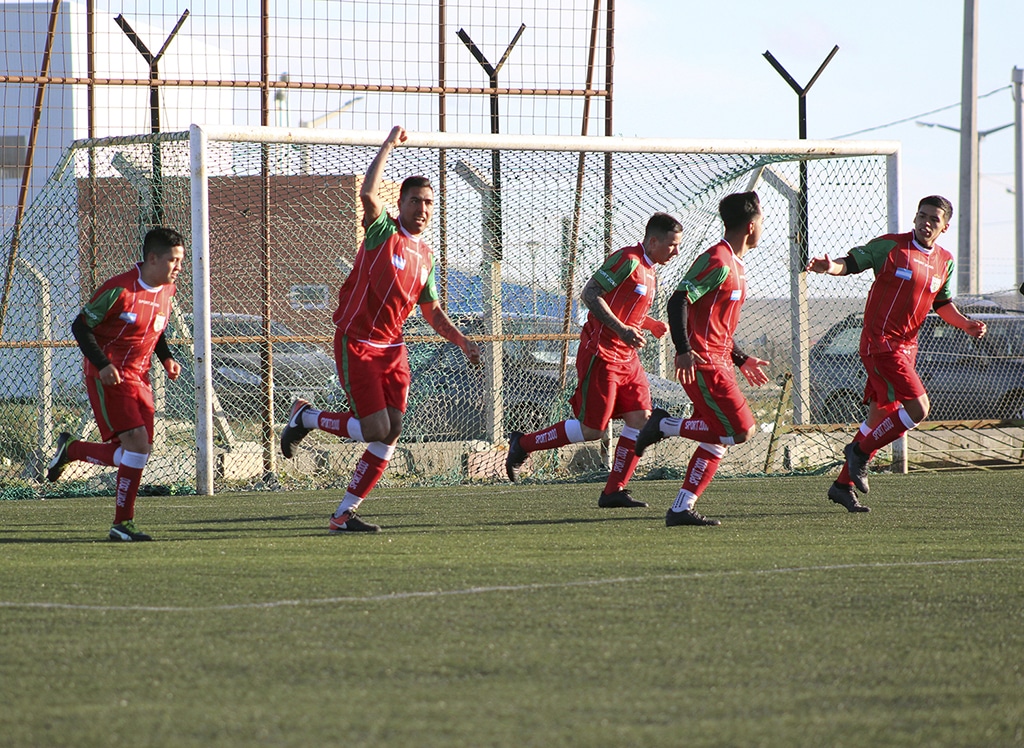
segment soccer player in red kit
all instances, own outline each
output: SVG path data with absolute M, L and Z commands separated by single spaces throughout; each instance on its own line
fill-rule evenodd
M 424 237 L 433 211 L 434 192 L 427 177 L 411 176 L 401 184 L 397 219 L 389 216 L 378 194 L 386 161 L 392 149 L 407 140 L 406 130 L 395 125 L 370 164 L 360 192 L 365 236 L 349 276 L 339 290 L 338 306 L 332 318 L 336 326 L 334 343 L 337 372 L 350 401 L 351 412 L 316 411 L 306 400 L 296 400 L 281 436 L 281 450 L 285 457 L 293 457 L 295 445 L 313 428 L 367 443 L 343 498 L 329 521 L 329 533 L 376 532 L 381 528 L 362 520 L 355 511 L 382 476 L 399 438 L 410 385 L 410 373 L 401 327 L 417 303 L 425 319 L 438 334 L 461 348 L 471 363 L 479 363 L 480 348 L 455 327 L 439 303 L 435 284 L 433 254 Z
M 612 253 L 583 289 L 581 299 L 590 312 L 581 333 L 576 362 L 579 383 L 570 402 L 577 419 L 566 420 L 529 434 L 510 433 L 506 472 L 512 482 L 529 453 L 601 438 L 612 418 L 620 418 L 625 422 L 615 449 L 612 468 L 607 483 L 598 500 L 599 507 L 644 507 L 648 505 L 632 497 L 626 487 L 637 465 L 634 445 L 638 430 L 650 416 L 651 400 L 648 381 L 638 355 L 645 342 L 644 329 L 660 337 L 667 331 L 666 325 L 647 316 L 657 290 L 656 265 L 663 265 L 677 255 L 682 235 L 682 226 L 677 219 L 665 213 L 655 213 L 648 221 L 643 242 Z
M 699 526 L 720 525 L 720 520 L 707 518 L 694 509 L 695 503 L 710 483 L 728 446 L 746 441 L 755 433 L 756 424 L 750 408 L 737 383 L 733 366 L 738 366 L 750 384 L 758 386 L 768 381 L 763 369 L 769 362 L 744 353 L 737 348 L 733 339 L 746 293 L 745 267 L 742 259 L 747 251 L 757 246 L 761 236 L 763 219 L 758 196 L 755 192 L 729 194 L 719 202 L 719 212 L 725 227 L 724 238 L 696 258 L 668 303 L 669 324 L 676 351 L 675 364 L 677 377 L 693 403 L 694 414 L 690 419 L 673 418 L 664 410 L 656 409 L 639 433 L 636 442 L 636 454 L 641 456 L 647 447 L 666 437 L 681 436 L 699 443 L 689 463 L 684 481 L 673 505 L 666 514 L 666 526 L 695 525 Z
M 827 255 L 809 260 L 806 271 L 837 276 L 859 273 L 871 268 L 875 276 L 866 301 L 859 353 L 868 375 L 864 402 L 869 405 L 868 416 L 851 443 L 844 448 L 846 463 L 828 492 L 828 498 L 851 512 L 866 512 L 870 509 L 859 502 L 855 488 L 863 493 L 869 492 L 867 464 L 880 448 L 894 441 L 926 418 L 929 408 L 928 395 L 915 369 L 918 332 L 929 310 L 933 309 L 944 321 L 974 337 L 982 337 L 986 331 L 985 323 L 965 317 L 952 302 L 949 284 L 954 265 L 952 254 L 936 244 L 938 237 L 948 229 L 953 210 L 950 200 L 933 194 L 920 200 L 912 232 L 880 236 L 861 247 L 854 247 L 845 258 L 834 260 Z
M 102 439 L 101 443 L 73 440 L 67 431 L 59 435 L 56 452 L 48 466 L 47 479 L 57 481 L 68 463 L 74 460 L 118 467 L 114 523 L 109 532 L 109 539 L 121 541 L 150 541 L 151 537 L 137 529 L 134 522 L 134 507 L 144 467 L 148 460 L 153 440 L 155 411 L 149 375 L 152 357 L 155 351 L 171 381 L 178 378 L 182 367 L 174 360 L 164 335 L 176 286 L 175 281 L 181 269 L 184 256 L 184 240 L 178 232 L 167 228 L 154 228 L 147 233 L 143 242 L 143 260 L 132 270 L 109 279 L 99 287 L 72 324 L 72 332 L 85 358 L 84 369 L 88 395 Z

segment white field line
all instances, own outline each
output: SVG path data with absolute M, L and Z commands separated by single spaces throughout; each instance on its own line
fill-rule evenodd
M 861 569 L 886 569 L 936 567 L 973 564 L 1016 563 L 1024 560 L 1020 558 L 980 558 L 909 562 L 873 563 L 860 563 L 750 570 L 695 572 L 632 577 L 621 577 L 563 582 L 471 587 L 451 590 L 435 590 L 400 592 L 376 595 L 284 600 L 207 606 L 88 605 L 53 602 L 16 602 L 0 601 L 0 608 L 12 608 L 60 610 L 150 612 L 186 613 L 315 606 L 357 603 L 383 602 L 421 598 L 437 598 L 506 592 L 510 593 L 557 589 L 592 587 L 621 584 L 646 583 L 656 581 L 693 580 L 728 577 L 777 575 L 782 574 L 825 572 Z

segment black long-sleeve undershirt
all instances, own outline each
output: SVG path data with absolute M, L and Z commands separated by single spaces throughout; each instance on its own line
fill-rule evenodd
M 101 370 L 112 364 L 103 352 L 98 343 L 91 327 L 89 327 L 83 315 L 79 314 L 72 323 L 71 329 L 80 349 L 85 357 L 95 366 L 97 370 Z M 155 346 L 155 352 L 159 360 L 164 363 L 173 358 L 172 354 L 163 332 L 162 332 Z

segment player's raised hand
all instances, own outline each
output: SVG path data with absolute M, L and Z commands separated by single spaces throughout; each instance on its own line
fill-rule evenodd
M 403 144 L 407 141 L 408 137 L 406 130 L 401 125 L 395 125 L 392 129 L 386 141 L 388 143 L 395 145 Z

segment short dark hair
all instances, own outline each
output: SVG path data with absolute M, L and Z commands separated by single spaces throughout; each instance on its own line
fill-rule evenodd
M 918 207 L 919 211 L 922 205 L 930 205 L 938 208 L 944 211 L 947 223 L 949 223 L 953 214 L 953 207 L 951 201 L 944 197 L 939 195 L 932 195 L 922 198 L 919 202 Z
M 427 188 L 434 190 L 428 177 L 420 175 L 407 177 L 401 184 L 399 196 L 400 201 L 405 197 L 408 191 L 412 189 Z
M 677 219 L 671 215 L 663 212 L 656 212 L 650 218 L 647 223 L 645 230 L 645 239 L 649 237 L 658 236 L 662 237 L 672 233 L 682 232 L 683 228 L 681 223 Z
M 719 202 L 719 214 L 724 224 L 726 230 L 732 230 L 743 226 L 753 220 L 761 214 L 760 202 L 757 193 L 753 191 L 737 193 L 729 194 Z
M 143 242 L 142 255 L 144 260 L 151 254 L 162 256 L 170 252 L 173 247 L 178 246 L 185 247 L 185 241 L 181 234 L 173 229 L 165 227 L 156 227 L 147 232 Z

